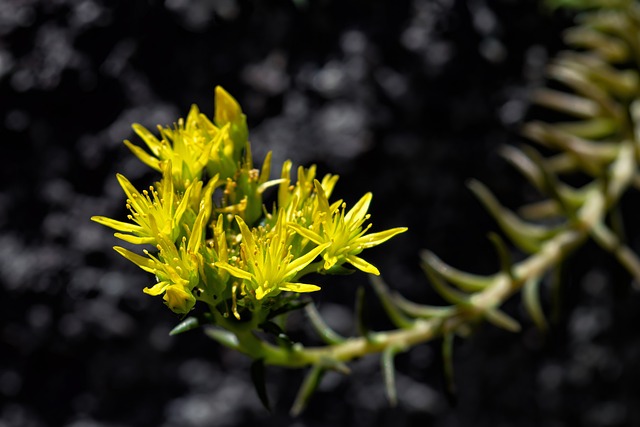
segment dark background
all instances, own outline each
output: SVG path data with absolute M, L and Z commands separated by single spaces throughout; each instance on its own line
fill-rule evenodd
M 285 159 L 342 175 L 335 194 L 351 204 L 367 191 L 375 192 L 372 207 L 374 230 L 407 225 L 411 231 L 364 255 L 380 268 L 387 283 L 419 302 L 439 302 L 419 268 L 419 250 L 429 247 L 450 264 L 478 273 L 494 273 L 499 263 L 485 235 L 496 227 L 464 185 L 473 176 L 488 184 L 507 205 L 516 207 L 535 194 L 495 152 L 500 145 L 523 143 L 516 132 L 524 119 L 534 114 L 527 101 L 531 89 L 542 84 L 544 62 L 561 47 L 560 31 L 572 22 L 569 12 L 552 13 L 533 0 L 409 0 L 405 1 L 309 0 L 186 0 L 146 1 L 0 0 L 0 133 L 3 165 L 0 197 L 0 427 L 9 426 L 311 426 L 640 426 L 637 384 L 640 379 L 639 298 L 628 277 L 610 258 L 589 244 L 568 261 L 557 319 L 550 334 L 542 336 L 534 328 L 516 297 L 505 309 L 522 321 L 523 331 L 516 335 L 482 324 L 471 338 L 455 342 L 456 395 L 446 393 L 438 341 L 420 346 L 397 358 L 399 407 L 387 406 L 376 356 L 355 362 L 351 376 L 328 375 L 306 412 L 294 420 L 287 415 L 303 373 L 279 369 L 268 370 L 268 386 L 275 411 L 270 415 L 261 407 L 249 379 L 249 359 L 220 347 L 196 331 L 172 338 L 167 334 L 179 320 L 161 302 L 140 292 L 153 279 L 110 250 L 117 242 L 110 231 L 89 221 L 90 215 L 124 216 L 124 201 L 114 173 L 121 172 L 138 184 L 147 185 L 155 178 L 121 143 L 133 137 L 129 124 L 137 122 L 151 128 L 185 116 L 192 102 L 212 116 L 214 86 L 220 84 L 238 99 L 249 119 L 255 159 L 273 149 L 275 171 Z M 343 278 L 318 278 L 324 290 L 313 297 L 330 323 L 343 334 L 354 331 L 351 313 L 356 287 L 369 285 L 363 273 Z M 370 298 L 371 325 L 387 327 L 374 298 Z M 630 242 L 638 243 L 633 223 L 633 195 L 622 204 L 629 213 Z M 546 285 L 543 299 L 550 310 Z

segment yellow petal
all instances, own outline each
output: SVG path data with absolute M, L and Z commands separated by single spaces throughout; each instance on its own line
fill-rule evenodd
M 156 284 L 152 287 L 151 288 L 145 287 L 143 290 L 143 292 L 149 295 L 156 296 L 161 295 L 166 290 L 169 285 L 169 283 L 165 281 L 163 281 Z
M 356 221 L 363 219 L 367 212 L 372 198 L 372 193 L 369 192 L 364 195 L 347 213 L 345 216 L 345 221 L 349 222 Z
M 359 257 L 352 255 L 348 255 L 345 260 L 355 267 L 364 272 L 370 273 L 376 275 L 380 275 L 379 271 L 376 267 Z
M 181 219 L 188 206 L 191 196 L 192 191 L 195 186 L 196 181 L 194 181 L 186 190 L 182 197 L 174 214 L 172 224 L 172 228 L 180 228 Z M 172 179 L 171 177 L 167 179 Z
M 323 177 L 322 182 L 322 187 L 328 199 L 330 197 L 340 176 L 328 174 Z
M 139 232 L 143 230 L 140 226 L 132 224 L 119 221 L 109 218 L 101 216 L 95 216 L 91 217 L 92 222 L 93 221 L 100 224 L 122 232 L 126 232 L 130 233 Z
M 302 236 L 319 245 L 324 244 L 322 237 L 317 233 L 307 228 L 301 226 L 297 224 L 288 224 L 289 227 Z
M 253 249 L 256 245 L 251 232 L 248 227 L 244 221 L 240 216 L 236 215 L 235 217 L 240 229 L 242 237 L 242 241 L 247 245 L 248 253 L 253 253 Z
M 370 234 L 362 236 L 356 240 L 356 245 L 357 245 L 363 248 L 369 248 L 380 244 L 400 233 L 407 231 L 407 227 L 399 227 L 379 232 Z
M 209 181 L 203 195 L 203 199 L 200 204 L 200 208 L 192 229 L 188 244 L 187 251 L 191 253 L 196 253 L 200 248 L 204 232 L 205 223 L 209 220 L 212 207 L 212 201 L 211 201 L 213 190 L 215 187 L 215 183 L 217 179 L 217 175 L 213 179 Z M 188 188 L 191 189 L 192 185 Z
M 147 211 L 146 207 L 141 200 L 142 197 L 140 193 L 131 183 L 126 177 L 121 174 L 116 174 L 116 177 L 119 183 L 126 195 L 128 200 L 131 204 L 134 209 L 138 212 L 145 212 Z
M 155 273 L 155 262 L 148 258 L 144 257 L 122 247 L 116 246 L 113 249 L 121 255 L 130 261 L 137 265 L 142 269 L 150 273 Z
M 136 157 L 137 157 L 145 164 L 155 170 L 160 171 L 161 169 L 160 163 L 161 163 L 159 159 L 150 155 L 145 151 L 141 148 L 133 144 L 129 141 L 125 139 L 124 143 Z
M 198 123 L 198 118 L 200 114 L 199 108 L 196 104 L 192 104 L 189 112 L 187 116 L 186 124 L 186 128 L 189 129 Z
M 260 185 L 264 184 L 268 181 L 270 174 L 271 165 L 272 153 L 271 151 L 268 151 L 263 162 L 263 164 L 261 170 L 260 177 L 258 182 Z
M 139 124 L 135 123 L 132 127 L 135 133 L 142 138 L 147 145 L 151 151 L 155 156 L 160 157 L 160 153 L 162 149 L 162 145 L 160 141 L 148 130 L 143 126 Z
M 329 205 L 328 200 L 321 183 L 317 180 L 314 179 L 314 186 L 316 191 L 318 203 L 318 209 L 322 212 L 329 212 Z
M 290 278 L 309 264 L 326 248 L 332 244 L 328 242 L 314 248 L 308 253 L 300 257 L 293 260 L 286 268 L 285 278 Z
M 241 108 L 238 102 L 225 90 L 220 86 L 215 87 L 215 114 L 214 121 L 217 126 L 221 127 L 228 123 L 236 123 L 240 121 L 243 114 L 242 113 Z
M 242 279 L 245 279 L 251 281 L 254 277 L 248 272 L 233 266 L 225 262 L 215 262 L 215 266 L 222 269 L 226 271 L 235 277 Z
M 114 236 L 126 242 L 139 245 L 146 244 L 155 244 L 157 240 L 153 237 L 149 236 L 136 236 L 127 234 L 119 233 L 114 233 Z
M 301 293 L 304 292 L 312 292 L 317 291 L 321 289 L 320 287 L 315 285 L 302 283 L 287 282 L 279 286 L 279 289 L 283 291 L 289 291 Z

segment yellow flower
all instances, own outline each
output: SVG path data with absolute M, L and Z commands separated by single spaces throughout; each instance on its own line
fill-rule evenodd
M 318 286 L 309 284 L 294 282 L 296 275 L 314 260 L 329 244 L 323 244 L 296 259 L 291 252 L 290 242 L 293 234 L 288 232 L 282 220 L 279 220 L 271 231 L 261 228 L 250 230 L 240 216 L 236 216 L 236 220 L 239 226 L 242 238 L 240 256 L 235 267 L 227 262 L 217 262 L 215 266 L 226 271 L 231 275 L 243 281 L 245 291 L 260 300 L 267 296 L 274 296 L 282 291 L 303 292 L 310 292 L 320 290 Z
M 117 174 L 117 179 L 127 197 L 127 208 L 131 213 L 127 216 L 132 223 L 123 222 L 100 216 L 90 218 L 94 221 L 118 231 L 115 236 L 130 243 L 137 244 L 157 244 L 156 235 L 163 235 L 173 242 L 177 239 L 181 231 L 181 221 L 189 203 L 190 194 L 196 183 L 192 182 L 179 201 L 174 190 L 173 181 L 170 174 L 171 166 L 169 162 L 164 162 L 162 166 L 163 177 L 159 184 L 157 189 L 152 186 L 147 190 L 143 190 L 141 194 L 124 175 Z
M 203 258 L 199 251 L 202 249 L 205 232 L 205 227 L 210 215 L 212 208 L 211 198 L 214 186 L 211 181 L 205 189 L 204 196 L 197 216 L 189 233 L 189 238 L 183 236 L 178 249 L 172 241 L 162 234 L 156 234 L 155 239 L 158 252 L 157 257 L 144 250 L 145 257 L 121 247 L 113 247 L 117 252 L 137 265 L 142 269 L 155 275 L 158 282 L 150 288 L 143 288 L 144 293 L 155 296 L 164 294 L 165 304 L 173 311 L 180 314 L 186 314 L 193 308 L 196 299 L 192 291 L 200 282 L 200 277 L 203 270 Z M 151 229 L 157 229 L 151 217 Z
M 370 234 L 366 234 L 372 224 L 362 227 L 371 216 L 367 213 L 372 197 L 371 193 L 365 194 L 349 211 L 345 213 L 346 204 L 341 201 L 329 205 L 328 199 L 321 183 L 316 180 L 314 181 L 317 198 L 317 206 L 313 223 L 306 227 L 293 223 L 288 225 L 298 233 L 316 244 L 326 247 L 322 255 L 325 261 L 323 270 L 328 270 L 335 266 L 347 262 L 362 271 L 376 275 L 380 274 L 377 268 L 357 255 L 365 249 L 381 244 L 392 237 L 408 229 L 404 227 L 395 228 L 380 232 Z
M 290 222 L 305 224 L 310 224 L 314 213 L 317 209 L 317 198 L 314 192 L 314 183 L 316 171 L 315 164 L 308 168 L 299 167 L 297 171 L 297 181 L 295 185 L 291 185 L 290 173 L 292 164 L 291 160 L 286 160 L 282 167 L 281 177 L 279 181 L 278 200 L 278 209 L 285 211 L 285 219 Z M 326 174 L 322 180 L 321 185 L 325 193 L 326 197 L 330 197 L 332 192 L 339 177 L 336 175 Z
M 173 128 L 158 126 L 160 139 L 140 124 L 133 124 L 133 130 L 146 144 L 152 154 L 126 140 L 125 144 L 143 163 L 160 172 L 162 162 L 167 160 L 172 162 L 172 175 L 178 188 L 182 189 L 191 181 L 201 179 L 205 167 L 211 177 L 218 174 L 221 180 L 234 176 L 243 151 L 248 144 L 248 132 L 246 124 L 246 118 L 236 100 L 219 86 L 215 92 L 216 113 L 214 118 L 215 124 L 198 110 L 197 105 L 192 105 L 186 120 L 180 118 Z

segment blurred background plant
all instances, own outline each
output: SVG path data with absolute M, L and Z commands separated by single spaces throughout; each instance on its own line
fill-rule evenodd
M 440 298 L 426 285 L 417 254 L 425 246 L 451 264 L 465 270 L 490 274 L 497 262 L 484 233 L 494 225 L 463 184 L 474 176 L 498 194 L 504 206 L 518 207 L 537 197 L 496 154 L 500 145 L 518 140 L 514 133 L 528 112 L 529 88 L 540 85 L 546 57 L 560 46 L 557 34 L 573 17 L 562 9 L 548 15 L 534 2 L 435 1 L 379 2 L 215 2 L 194 0 L 131 4 L 90 1 L 6 2 L 0 9 L 3 139 L 10 155 L 0 199 L 2 295 L 7 303 L 2 324 L 1 419 L 7 425 L 279 425 L 290 422 L 286 413 L 302 377 L 276 370 L 266 377 L 276 414 L 267 417 L 250 388 L 247 361 L 194 334 L 168 338 L 176 317 L 139 291 L 150 280 L 107 250 L 112 237 L 85 219 L 98 212 L 114 217 L 125 215 L 115 171 L 125 174 L 139 189 L 154 178 L 122 149 L 121 140 L 131 138 L 129 123 L 138 122 L 149 128 L 176 120 L 192 104 L 211 105 L 211 84 L 220 83 L 239 99 L 249 118 L 256 159 L 272 149 L 274 165 L 289 157 L 297 164 L 318 163 L 319 173 L 340 173 L 342 198 L 353 204 L 367 191 L 375 191 L 372 213 L 380 230 L 400 224 L 409 226 L 415 238 L 400 236 L 370 258 L 390 285 L 413 300 L 431 302 Z M 508 301 L 504 311 L 522 322 L 523 333 L 514 335 L 482 324 L 468 340 L 456 341 L 454 356 L 458 388 L 454 401 L 447 401 L 438 345 L 424 345 L 397 357 L 398 407 L 388 408 L 376 359 L 363 358 L 351 367 L 357 380 L 328 374 L 298 425 L 379 425 L 420 422 L 430 425 L 630 425 L 637 419 L 637 344 L 631 327 L 637 320 L 638 295 L 629 287 L 629 273 L 589 243 L 567 261 L 556 323 L 543 340 L 516 301 Z M 339 333 L 350 334 L 355 326 L 348 321 L 357 286 L 352 275 L 318 300 L 319 311 Z M 367 318 L 373 329 L 390 328 L 373 298 Z M 637 248 L 635 223 L 625 223 L 629 247 Z M 632 191 L 622 197 L 622 211 L 638 206 Z M 417 209 L 418 199 L 429 209 Z

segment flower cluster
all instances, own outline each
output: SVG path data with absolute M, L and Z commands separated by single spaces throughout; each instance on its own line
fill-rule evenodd
M 284 162 L 279 179 L 269 180 L 271 156 L 267 155 L 260 170 L 254 168 L 248 137 L 246 118 L 236 100 L 218 86 L 215 92 L 215 115 L 212 121 L 193 106 L 185 120 L 181 119 L 172 127 L 159 127 L 159 137 L 140 125 L 133 125 L 134 130 L 147 146 L 148 151 L 125 140 L 127 147 L 145 164 L 161 173 L 161 181 L 141 192 L 121 174 L 117 178 L 127 198 L 128 223 L 96 215 L 93 220 L 117 231 L 115 236 L 131 244 L 146 246 L 140 254 L 117 245 L 114 250 L 157 278 L 155 284 L 144 289 L 145 293 L 156 296 L 162 295 L 166 305 L 176 313 L 187 314 L 199 300 L 227 316 L 231 314 L 240 319 L 243 311 L 256 311 L 268 306 L 283 293 L 300 293 L 320 290 L 317 285 L 299 282 L 308 273 L 333 273 L 346 271 L 345 264 L 368 273 L 379 274 L 377 268 L 358 256 L 365 249 L 377 245 L 406 230 L 399 228 L 368 234 L 371 224 L 365 225 L 369 218 L 367 212 L 372 196 L 368 192 L 348 211 L 343 201 L 328 201 L 339 177 L 330 174 L 318 181 L 315 167 L 298 168 L 296 182 L 291 179 L 291 161 Z M 263 191 L 277 185 L 277 198 L 271 211 L 263 204 Z

